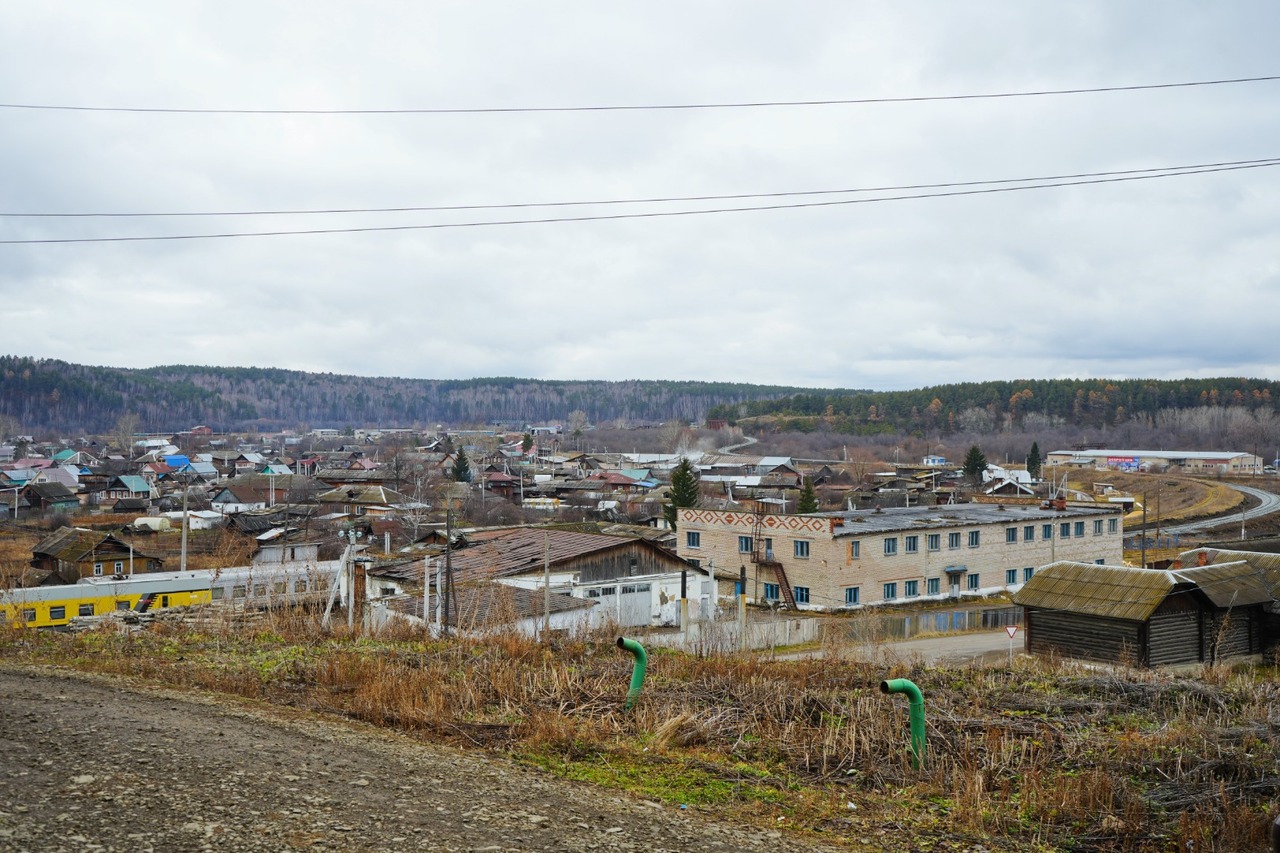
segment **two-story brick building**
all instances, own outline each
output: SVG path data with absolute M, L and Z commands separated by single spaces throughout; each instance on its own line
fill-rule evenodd
M 800 515 L 773 515 L 693 509 L 678 510 L 677 554 L 702 566 L 712 565 L 726 596 L 744 569 L 748 599 L 757 603 L 779 603 L 802 609 L 831 609 L 991 593 L 1019 586 L 1033 575 L 1035 567 L 1062 560 L 1120 565 L 1122 561 L 1122 525 L 1119 511 L 1114 507 L 983 504 L 979 503 Z

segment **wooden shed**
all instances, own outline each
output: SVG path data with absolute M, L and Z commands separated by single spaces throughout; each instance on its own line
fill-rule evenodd
M 1268 615 L 1280 577 L 1280 572 L 1261 568 L 1242 558 L 1184 568 L 1160 570 L 1070 562 L 1057 562 L 1041 568 L 1012 598 L 1025 610 L 1024 648 L 1031 654 L 1056 654 L 1068 657 L 1151 666 L 1214 661 L 1226 657 L 1256 653 L 1274 642 Z

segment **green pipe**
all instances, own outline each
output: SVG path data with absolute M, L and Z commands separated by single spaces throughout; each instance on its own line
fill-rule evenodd
M 905 679 L 893 679 L 880 682 L 880 691 L 885 694 L 906 693 L 909 699 L 909 713 L 911 737 L 911 750 L 913 767 L 919 769 L 924 766 L 926 749 L 924 702 L 922 691 L 912 681 Z
M 645 677 L 647 665 L 647 653 L 641 644 L 634 640 L 623 637 L 618 637 L 616 646 L 631 653 L 635 658 L 635 662 L 626 701 L 623 710 L 630 710 L 639 696 Z

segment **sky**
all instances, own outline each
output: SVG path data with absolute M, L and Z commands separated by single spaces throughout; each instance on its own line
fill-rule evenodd
M 0 309 L 8 354 L 120 367 L 197 364 L 420 378 L 676 379 L 895 390 L 956 382 L 1034 378 L 1280 377 L 1280 122 L 1280 80 L 1026 97 L 942 97 L 1196 83 L 1280 75 L 1280 5 L 1272 2 L 875 3 L 819 0 L 785 5 L 751 0 L 572 2 L 113 2 L 43 0 L 2 6 L 0 11 Z M 867 191 L 874 188 L 1001 181 L 968 189 L 1027 187 L 1026 179 L 1261 160 L 1277 165 L 1125 181 L 907 199 L 961 188 Z M 674 109 L 528 111 L 543 108 L 869 100 L 873 103 Z M 478 223 L 817 203 L 783 209 L 496 225 Z M 11 242 L 317 230 L 337 233 L 99 242 Z M 389 212 L 246 215 L 277 211 L 551 204 L 562 206 Z M 636 204 L 637 200 L 731 195 L 759 197 Z M 34 216 L 30 214 L 129 214 L 165 216 Z

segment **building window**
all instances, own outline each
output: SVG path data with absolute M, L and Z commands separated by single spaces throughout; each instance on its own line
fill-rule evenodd
M 1093 531 L 1094 535 L 1101 535 L 1103 532 L 1103 519 L 1096 519 L 1093 523 Z
M 896 582 L 891 582 L 883 584 L 883 598 L 887 600 L 897 599 L 897 586 Z
M 795 586 L 793 589 L 794 598 L 797 604 L 806 604 L 810 603 L 810 589 L 806 586 Z
M 1085 523 L 1082 521 L 1078 521 L 1074 523 L 1074 536 L 1079 537 L 1083 537 L 1085 534 Z
M 855 560 L 860 558 L 860 541 L 851 541 L 849 544 L 849 554 L 850 558 Z
M 1108 520 L 1108 533 L 1114 534 L 1118 532 L 1119 525 L 1118 524 L 1118 519 L 1112 518 Z
M 968 547 L 972 548 L 976 548 L 980 546 L 980 531 L 975 530 L 968 533 Z
M 1023 530 L 1023 540 L 1029 542 L 1035 539 L 1035 525 L 1026 525 Z
M 701 560 L 697 558 L 687 558 L 686 562 L 691 566 L 697 568 L 701 568 Z
M 896 537 L 889 537 L 884 539 L 884 556 L 892 556 L 897 554 L 898 542 Z
M 751 553 L 753 549 L 752 546 L 753 544 L 751 536 L 738 536 L 738 547 L 739 553 Z
M 905 597 L 916 597 L 919 595 L 918 588 L 918 580 L 910 580 L 904 582 L 904 593 Z
M 1034 567 L 1025 567 L 1023 570 L 1023 578 L 1024 582 L 1030 580 L 1034 574 Z
M 798 559 L 808 559 L 810 555 L 810 541 L 796 540 L 793 544 L 793 549 L 794 557 Z
M 1041 534 L 1041 538 L 1044 540 L 1049 540 L 1053 538 L 1053 523 L 1047 523 L 1042 525 Z
M 779 585 L 775 583 L 764 583 L 764 600 L 774 602 L 780 600 L 780 592 Z
M 101 576 L 103 573 L 103 564 L 99 562 L 93 564 L 93 574 L 96 576 Z
M 961 540 L 961 534 L 958 532 L 953 532 L 948 534 L 948 549 L 956 549 L 960 548 Z
M 51 606 L 49 612 L 50 621 L 60 621 L 66 619 L 66 610 L 65 606 Z
M 1100 565 L 1105 565 L 1105 559 L 1101 558 L 1096 560 L 1095 559 L 1095 564 Z
M 1018 573 L 1017 569 L 1007 569 L 1005 573 L 1006 577 L 1006 585 L 1015 585 L 1018 581 Z
M 1006 543 L 1017 543 L 1017 527 L 1007 527 L 1005 531 L 1006 539 Z
M 1060 538 L 1070 538 L 1071 532 L 1071 526 L 1070 522 L 1064 522 L 1060 524 L 1060 531 L 1059 529 Z
M 940 578 L 929 578 L 927 581 L 927 595 L 938 595 L 940 592 Z
M 975 591 L 980 589 L 979 575 L 976 573 L 971 573 L 967 575 L 967 586 L 970 591 Z
M 860 602 L 860 588 L 855 586 L 856 587 L 848 587 L 844 589 L 845 597 L 845 602 L 846 606 L 858 605 Z
M 927 550 L 933 552 L 940 551 L 940 534 L 926 534 L 926 544 Z
M 83 603 L 78 606 L 78 616 L 90 616 L 94 615 L 94 605 L 91 603 Z
M 123 573 L 124 565 L 123 561 L 114 561 L 114 572 L 117 574 Z
M 904 552 L 911 554 L 918 553 L 919 543 L 919 535 L 908 535 L 904 537 Z
M 686 533 L 686 545 L 690 548 L 700 548 L 700 532 L 691 531 Z

